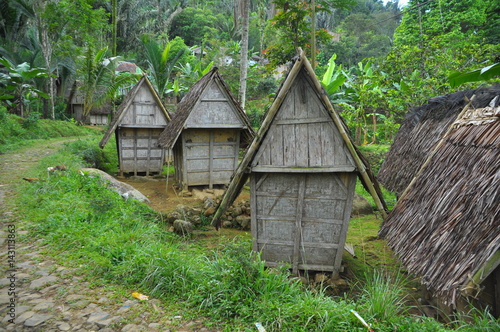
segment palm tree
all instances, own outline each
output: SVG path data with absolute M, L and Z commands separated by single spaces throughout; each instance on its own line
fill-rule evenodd
M 152 77 L 152 83 L 155 87 L 160 97 L 163 98 L 167 88 L 167 83 L 169 82 L 171 74 L 180 57 L 185 53 L 185 49 L 180 50 L 172 57 L 170 51 L 172 43 L 168 41 L 164 47 L 148 36 L 144 36 L 142 40 L 146 53 L 147 62 L 149 69 L 149 73 Z
M 114 100 L 120 87 L 138 81 L 138 77 L 134 75 L 115 75 L 115 69 L 120 58 L 116 57 L 108 58 L 106 56 L 108 51 L 107 47 L 103 48 L 94 54 L 94 50 L 90 47 L 88 47 L 84 56 L 84 63 L 80 71 L 82 74 L 81 76 L 82 86 L 80 91 L 83 96 L 83 118 L 87 117 L 92 109 L 94 107 L 103 105 L 107 101 Z

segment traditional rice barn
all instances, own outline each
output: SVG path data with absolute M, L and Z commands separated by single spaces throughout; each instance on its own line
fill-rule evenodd
M 424 298 L 449 316 L 454 309 L 466 312 L 468 300 L 483 310 L 488 305 L 496 316 L 500 317 L 500 124 L 499 89 L 479 90 L 480 98 L 471 97 L 472 102 L 455 120 L 428 156 L 417 176 L 404 193 L 383 224 L 380 233 L 387 241 L 409 272 L 419 277 L 426 290 Z M 491 103 L 490 107 L 483 103 L 487 98 Z
M 165 149 L 173 149 L 175 174 L 175 180 L 179 186 L 185 189 L 191 186 L 207 185 L 211 188 L 217 184 L 228 184 L 232 175 L 238 164 L 238 157 L 240 149 L 250 143 L 254 134 L 248 119 L 219 73 L 217 68 L 213 68 L 197 82 L 191 88 L 178 105 L 172 120 L 162 133 L 158 142 Z
M 338 277 L 352 205 L 356 176 L 361 175 L 364 183 L 370 190 L 383 214 L 386 209 L 369 176 L 371 172 L 347 134 L 347 128 L 333 108 L 306 57 L 301 50 L 282 84 L 273 103 L 267 112 L 260 129 L 247 151 L 234 176 L 213 219 L 213 225 L 219 228 L 221 216 L 238 195 L 249 176 L 251 195 L 251 228 L 253 239 L 253 250 L 260 252 L 267 266 L 276 266 L 285 263 L 291 264 L 293 273 L 297 274 L 298 270 L 330 271 Z
M 486 106 L 491 101 L 491 94 L 499 90 L 500 86 L 458 92 L 433 98 L 426 104 L 411 110 L 407 115 L 400 128 L 390 149 L 377 175 L 377 179 L 384 187 L 400 196 L 415 176 L 432 149 L 458 115 L 467 104 L 467 100 L 476 94 L 476 105 Z
M 165 149 L 158 147 L 158 138 L 170 120 L 170 116 L 165 108 L 151 83 L 146 76 L 143 76 L 127 95 L 117 111 L 114 118 L 99 145 L 102 148 L 106 145 L 113 133 L 115 133 L 117 145 L 120 173 L 132 173 L 136 175 L 140 173 L 148 176 L 152 173 L 161 173 L 165 158 Z
M 78 88 L 80 84 L 76 80 L 71 89 L 68 101 L 67 109 L 67 113 L 71 115 L 77 122 L 88 125 L 108 125 L 110 117 L 112 113 L 113 107 L 111 103 L 106 103 L 98 107 L 93 107 L 90 112 L 87 116 L 83 116 L 83 97 L 81 93 Z

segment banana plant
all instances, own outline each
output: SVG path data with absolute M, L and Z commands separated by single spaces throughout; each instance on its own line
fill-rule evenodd
M 338 56 L 335 54 L 333 54 L 328 63 L 328 67 L 322 78 L 321 82 L 326 92 L 330 96 L 337 92 L 347 79 L 345 74 L 342 69 L 342 65 L 336 65 L 335 60 Z
M 7 105 L 8 108 L 17 110 L 21 117 L 25 117 L 25 110 L 29 111 L 31 104 L 36 100 L 40 98 L 49 98 L 48 95 L 34 86 L 34 78 L 47 77 L 48 75 L 45 68 L 32 67 L 26 62 L 16 65 L 4 57 L 0 57 L 0 62 L 5 68 L 4 72 L 0 74 L 0 89 L 3 90 L 0 96 L 0 100 Z

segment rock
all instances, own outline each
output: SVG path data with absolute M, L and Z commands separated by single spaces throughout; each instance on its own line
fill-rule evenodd
M 47 314 L 35 314 L 29 318 L 24 322 L 24 326 L 30 327 L 34 327 L 43 323 L 49 319 L 53 317 L 52 316 Z
M 58 329 L 61 331 L 68 331 L 72 328 L 71 327 L 68 323 L 64 322 L 59 322 L 57 325 Z
M 179 219 L 178 219 L 173 222 L 174 231 L 175 233 L 181 235 L 188 235 L 192 233 L 194 228 L 192 223 L 188 221 Z
M 356 193 L 355 193 L 353 201 L 353 207 L 352 209 L 351 216 L 355 216 L 371 214 L 373 213 L 373 208 L 369 202 L 362 196 Z
M 34 315 L 35 315 L 35 312 L 31 311 L 27 311 L 22 314 L 18 316 L 17 317 L 14 322 L 16 324 L 21 324 L 25 322 L 26 320 L 30 318 Z
M 241 215 L 237 216 L 235 220 L 236 220 L 237 224 L 244 230 L 248 230 L 250 229 L 251 217 L 246 215 Z
M 42 302 L 36 305 L 32 310 L 35 311 L 46 311 L 54 306 L 54 302 L 50 301 L 46 301 L 48 302 Z
M 130 332 L 139 331 L 141 327 L 139 325 L 133 324 L 127 324 L 122 328 L 121 332 Z
M 322 273 L 317 273 L 315 276 L 315 282 L 318 283 L 322 283 L 327 281 L 328 280 L 328 276 L 326 274 Z
M 231 228 L 233 226 L 231 222 L 232 221 L 225 220 L 224 222 L 223 220 L 222 227 L 225 228 Z
M 153 329 L 159 329 L 161 326 L 161 324 L 157 323 L 150 323 L 148 326 L 148 328 Z
M 166 218 L 167 223 L 171 224 L 177 219 L 182 219 L 182 213 L 181 213 L 177 211 L 174 211 L 167 214 L 167 218 Z
M 82 295 L 75 294 L 71 294 L 66 297 L 66 301 L 69 302 L 78 301 L 76 300 L 86 299 L 86 296 Z
M 57 282 L 57 277 L 53 276 L 45 276 L 43 277 L 32 281 L 29 287 L 31 289 L 37 289 L 47 285 L 55 282 L 56 280 Z
M 243 212 L 241 207 L 237 206 L 238 207 L 234 207 L 232 211 L 232 215 L 233 217 L 237 217 L 241 215 L 242 215 Z
M 109 318 L 109 314 L 107 312 L 97 311 L 99 312 L 94 312 L 90 314 L 88 320 L 87 318 L 87 323 L 94 323 L 98 321 L 105 320 L 108 318 Z
M 186 190 L 182 190 L 179 195 L 181 197 L 191 197 L 192 195 L 192 193 L 190 191 Z
M 81 309 L 86 307 L 90 302 L 89 300 L 79 300 L 79 301 L 69 304 L 70 308 L 75 309 Z
M 99 175 L 106 183 L 108 187 L 112 190 L 116 192 L 126 199 L 132 198 L 144 202 L 149 202 L 149 199 L 139 191 L 130 185 L 117 180 L 110 175 L 100 170 L 92 168 L 82 168 L 82 172 L 91 174 L 89 176 L 95 175 Z
M 211 206 L 207 208 L 204 213 L 204 216 L 208 217 L 209 216 L 213 215 L 215 212 L 216 211 L 214 207 Z

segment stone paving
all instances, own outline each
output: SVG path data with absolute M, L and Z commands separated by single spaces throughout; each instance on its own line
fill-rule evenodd
M 201 322 L 184 320 L 182 316 L 178 316 L 167 311 L 159 300 L 139 301 L 131 296 L 132 290 L 126 291 L 117 287 L 103 287 L 92 280 L 88 280 L 78 272 L 78 268 L 69 268 L 55 264 L 44 253 L 45 248 L 40 240 L 36 241 L 30 240 L 28 231 L 16 221 L 15 207 L 8 206 L 7 201 L 13 194 L 16 184 L 22 177 L 22 171 L 27 169 L 44 156 L 50 153 L 55 147 L 51 146 L 40 152 L 40 148 L 19 153 L 0 155 L 0 264 L 2 271 L 0 282 L 0 331 L 76 331 L 80 332 L 95 331 L 107 332 L 112 331 L 215 331 L 202 327 Z M 15 232 L 10 232 L 15 226 Z

